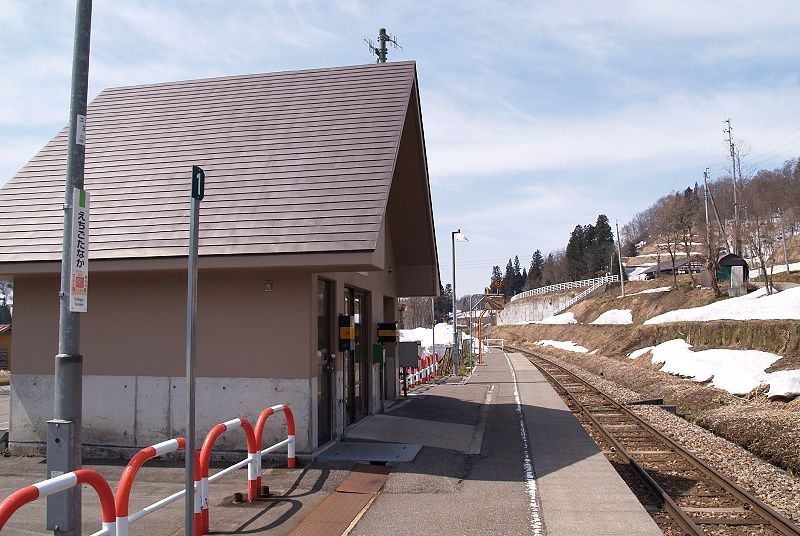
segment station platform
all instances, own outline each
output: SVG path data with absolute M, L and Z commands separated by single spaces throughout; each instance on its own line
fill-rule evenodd
M 662 532 L 540 372 L 522 354 L 495 352 L 486 356 L 486 365 L 478 367 L 464 384 L 432 385 L 392 410 L 357 425 L 348 436 L 364 440 L 421 442 L 425 447 L 415 462 L 392 467 L 386 486 L 350 534 L 367 536 L 403 527 L 411 533 L 423 535 L 480 534 L 571 536 L 583 535 L 656 536 Z M 526 468 L 523 443 L 527 441 L 531 467 Z M 521 434 L 521 424 L 524 420 L 525 439 Z
M 246 473 L 238 470 L 211 486 L 212 532 L 230 534 L 341 534 L 364 535 L 406 533 L 418 535 L 458 535 L 655 536 L 663 534 L 543 376 L 520 354 L 495 352 L 465 381 L 447 380 L 417 388 L 380 415 L 373 415 L 348 428 L 343 443 L 372 445 L 361 452 L 373 451 L 381 443 L 419 444 L 412 461 L 390 462 L 369 495 L 354 496 L 352 483 L 364 484 L 364 466 L 352 461 L 325 461 L 324 455 L 295 469 L 266 469 L 262 482 L 271 486 L 271 497 L 253 504 L 231 505 L 231 494 L 246 491 Z M 183 467 L 177 462 L 153 462 L 143 468 L 132 493 L 132 512 L 181 488 Z M 44 475 L 44 459 L 27 457 L 0 458 L 0 498 Z M 131 525 L 130 535 L 183 535 L 183 505 L 181 500 Z M 9 521 L 2 534 L 44 534 L 44 500 L 29 504 Z M 83 534 L 90 534 L 99 528 L 99 510 L 96 497 L 89 491 L 83 491 Z M 97 470 L 115 487 L 125 462 L 104 462 L 85 466 Z

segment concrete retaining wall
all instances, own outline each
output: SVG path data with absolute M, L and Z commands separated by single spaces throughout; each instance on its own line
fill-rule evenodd
M 575 296 L 586 290 L 586 288 L 580 288 L 568 293 L 544 295 L 507 303 L 502 311 L 497 314 L 497 325 L 523 324 L 523 323 L 539 321 L 547 317 L 553 316 L 555 312 L 562 308 Z M 607 285 L 603 284 L 583 299 L 605 292 Z
M 90 376 L 83 379 L 83 440 L 86 455 L 91 455 L 93 445 L 97 453 L 126 455 L 131 449 L 137 449 L 168 439 L 185 435 L 186 399 L 185 378 L 142 376 Z M 253 424 L 262 409 L 278 403 L 288 403 L 295 417 L 298 454 L 311 452 L 312 385 L 309 379 L 210 378 L 200 377 L 197 381 L 196 425 L 198 446 L 213 425 L 237 417 L 247 417 Z M 10 447 L 13 453 L 25 454 L 43 452 L 46 441 L 46 421 L 53 413 L 54 375 L 20 374 L 14 373 L 11 384 Z M 275 415 L 269 419 L 264 435 L 264 446 L 286 439 L 287 432 L 284 415 Z M 239 430 L 221 435 L 216 444 L 219 451 L 245 450 L 244 434 Z

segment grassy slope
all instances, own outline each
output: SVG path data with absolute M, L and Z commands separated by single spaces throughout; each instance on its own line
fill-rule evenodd
M 757 390 L 746 397 L 740 398 L 718 389 L 660 372 L 657 365 L 651 365 L 648 353 L 633 362 L 626 357 L 631 351 L 681 337 L 698 348 L 759 349 L 784 356 L 768 370 L 800 369 L 800 321 L 747 321 L 687 322 L 648 326 L 641 324 L 646 319 L 670 310 L 704 305 L 714 300 L 710 291 L 693 287 L 685 280 L 678 290 L 618 298 L 619 288 L 611 288 L 603 295 L 584 301 L 572 309 L 580 324 L 566 325 L 548 325 L 502 326 L 493 328 L 491 336 L 505 339 L 507 344 L 552 353 L 593 373 L 599 374 L 601 367 L 605 378 L 641 393 L 643 397 L 656 397 L 678 406 L 682 415 L 721 436 L 744 447 L 770 462 L 798 473 L 800 468 L 800 398 L 790 402 L 768 401 L 763 395 L 764 389 Z M 587 324 L 609 309 L 632 309 L 634 325 L 593 325 Z M 591 349 L 600 349 L 599 355 L 577 354 L 531 344 L 540 339 L 569 340 Z M 625 286 L 627 292 L 670 285 L 671 279 L 662 279 L 658 281 L 637 282 Z

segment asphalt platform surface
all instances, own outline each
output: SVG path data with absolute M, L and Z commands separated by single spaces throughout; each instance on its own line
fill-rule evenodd
M 344 441 L 421 444 L 422 448 L 412 462 L 388 463 L 389 474 L 383 489 L 352 523 L 348 534 L 365 535 L 408 533 L 418 535 L 578 535 L 655 536 L 662 533 L 540 373 L 522 355 L 494 352 L 465 382 L 448 379 L 416 388 L 382 414 L 370 416 L 348 429 Z M 290 470 L 276 466 L 264 470 L 263 483 L 270 486 L 271 496 L 253 504 L 235 505 L 231 499 L 234 492 L 246 492 L 246 471 L 237 471 L 211 485 L 211 532 L 218 534 L 289 534 L 346 479 L 356 462 L 317 461 Z M 131 496 L 131 513 L 182 488 L 182 463 L 156 460 L 145 465 L 137 477 Z M 45 478 L 45 461 L 40 457 L 0 457 L 0 499 L 24 486 Z M 130 535 L 183 535 L 183 504 L 181 500 L 130 525 Z M 45 500 L 37 500 L 18 511 L 3 530 L 2 535 L 51 534 L 44 529 Z M 83 534 L 91 534 L 100 528 L 100 508 L 91 488 L 83 489 Z M 84 465 L 102 473 L 115 490 L 124 463 L 101 461 Z M 2 422 L 4 400 L 0 397 L 0 418 Z

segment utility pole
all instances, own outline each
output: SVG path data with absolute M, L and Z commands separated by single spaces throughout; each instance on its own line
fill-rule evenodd
M 739 213 L 736 170 L 737 163 L 735 147 L 733 142 L 731 120 L 730 118 L 724 121 L 727 125 L 727 128 L 723 131 L 727 136 L 727 140 L 729 147 L 732 164 L 733 194 L 734 210 L 734 252 L 737 256 L 741 254 L 739 230 Z
M 710 258 L 712 254 L 711 249 L 711 237 L 709 217 L 708 204 L 709 199 L 707 182 L 709 171 L 708 166 L 703 173 L 704 179 L 704 205 L 705 213 L 706 235 L 706 243 L 709 249 L 708 253 Z M 716 255 L 716 251 L 714 254 Z
M 616 230 L 617 245 L 617 249 L 619 264 L 620 277 L 621 289 L 622 297 L 626 297 L 625 296 L 624 275 L 623 268 L 621 252 L 621 248 L 619 230 L 618 221 L 615 220 Z
M 392 36 L 388 35 L 385 28 L 379 28 L 378 44 L 377 48 L 370 38 L 363 40 L 367 43 L 368 47 L 377 57 L 376 63 L 387 63 L 387 43 L 391 43 L 396 48 L 403 48 L 398 44 L 396 36 Z
M 47 478 L 79 469 L 82 462 L 82 356 L 80 352 L 80 313 L 73 310 L 71 297 L 73 257 L 73 219 L 75 190 L 84 190 L 84 180 L 88 83 L 92 4 L 92 0 L 77 0 L 76 11 L 65 185 L 64 224 L 62 246 L 62 266 L 59 298 L 60 304 L 58 353 L 55 358 L 55 375 L 54 420 L 48 422 Z M 58 535 L 77 535 L 81 533 L 81 500 L 80 485 L 47 498 L 47 529 Z
M 725 231 L 721 219 L 720 215 L 713 196 L 713 192 L 708 188 L 708 184 L 707 180 L 709 177 L 708 173 L 706 172 L 704 179 L 705 188 L 712 205 L 718 225 L 720 232 L 720 234 L 726 245 L 729 252 L 733 252 L 733 249 Z

